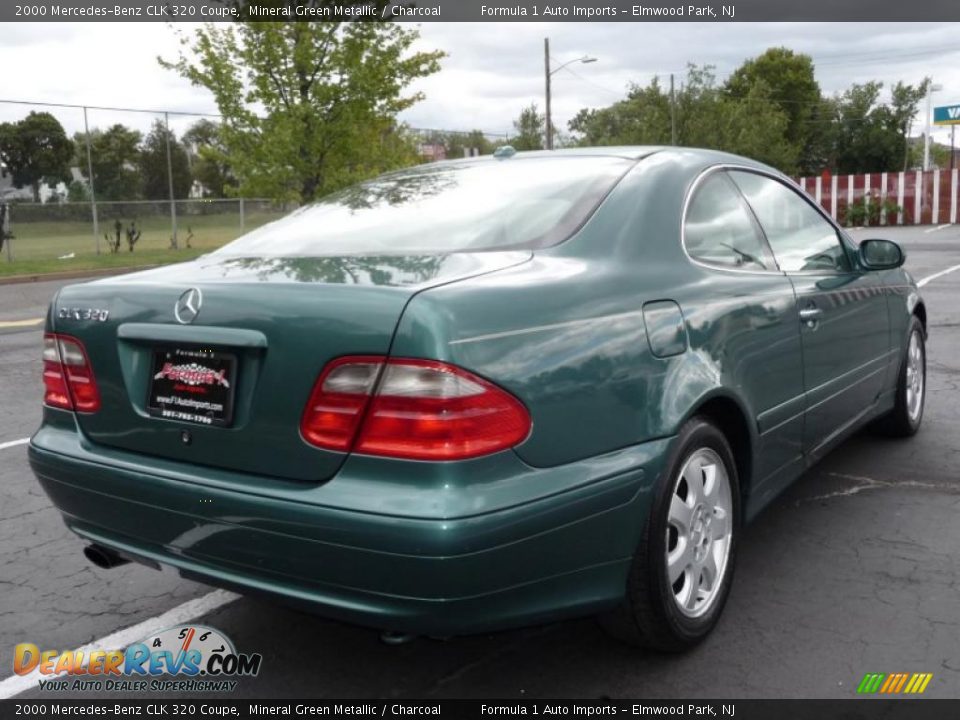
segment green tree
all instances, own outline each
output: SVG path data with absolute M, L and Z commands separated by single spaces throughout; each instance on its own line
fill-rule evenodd
M 192 55 L 182 54 L 176 62 L 160 62 L 212 93 L 222 116 L 221 138 L 240 193 L 305 202 L 356 181 L 412 161 L 410 137 L 396 124 L 396 115 L 421 100 L 424 94 L 407 90 L 414 80 L 438 72 L 442 52 L 412 52 L 419 33 L 405 25 L 379 21 L 345 22 L 315 20 L 307 22 L 242 22 L 226 26 L 207 24 L 197 31 L 189 45 Z M 371 3 L 324 0 L 286 0 L 284 7 L 341 7 Z M 379 17 L 388 0 L 374 0 Z M 246 3 L 238 2 L 233 4 L 245 11 Z
M 0 160 L 10 169 L 14 186 L 18 188 L 31 187 L 35 203 L 39 202 L 41 183 L 53 188 L 60 182 L 70 181 L 69 166 L 74 154 L 73 144 L 66 134 L 62 126 L 49 112 L 30 112 L 26 118 L 15 123 L 0 123 Z
M 90 195 L 89 188 L 86 182 L 78 180 L 73 180 L 68 184 L 67 199 L 70 202 L 90 202 Z
M 445 133 L 443 140 L 449 159 L 455 159 L 467 156 L 475 150 L 481 155 L 491 154 L 495 149 L 495 144 L 490 141 L 481 130 L 473 130 L 465 133 Z
M 115 124 L 105 131 L 94 129 L 90 134 L 91 156 L 94 178 L 94 191 L 98 200 L 131 200 L 141 198 L 140 145 L 143 135 L 138 131 L 119 124 Z M 87 178 L 87 167 L 85 141 L 85 133 L 76 133 L 74 137 L 76 153 L 75 163 Z
M 231 194 L 235 188 L 236 180 L 230 166 L 226 148 L 222 140 L 219 124 L 207 119 L 201 119 L 192 125 L 183 135 L 182 140 L 189 157 L 192 176 L 202 187 L 204 197 L 224 198 Z
M 519 151 L 530 150 L 540 150 L 544 148 L 545 122 L 545 116 L 538 111 L 536 103 L 532 103 L 523 109 L 513 124 L 515 134 L 509 139 L 509 144 Z
M 659 144 L 669 144 L 671 139 L 670 98 L 661 88 L 658 78 L 654 78 L 648 86 L 644 87 L 634 84 L 629 87 L 626 98 L 606 108 L 580 111 L 567 126 L 579 139 L 581 145 Z
M 926 95 L 929 78 L 916 86 L 899 82 L 891 89 L 891 101 L 885 104 L 880 102 L 882 83 L 874 82 L 853 85 L 836 100 L 837 113 L 835 136 L 835 164 L 839 173 L 860 173 L 904 170 L 911 162 L 908 135 L 920 102 Z
M 904 163 L 902 168 L 889 167 L 889 170 L 899 169 L 906 170 L 909 157 L 909 139 L 910 129 L 917 114 L 920 103 L 927 94 L 932 80 L 928 76 L 917 86 L 896 82 L 891 91 L 891 105 L 892 121 L 900 135 L 900 141 Z
M 162 121 L 156 120 L 153 125 L 151 131 L 144 139 L 140 154 L 140 169 L 142 181 L 143 196 L 148 199 L 169 198 L 170 192 L 168 175 L 172 174 L 174 198 L 180 199 L 188 197 L 192 183 L 187 153 L 172 131 L 168 130 Z M 170 147 L 170 167 L 173 173 L 168 173 L 167 152 L 168 138 Z
M 799 170 L 804 173 L 814 173 L 822 169 L 821 139 L 814 135 L 813 130 L 823 128 L 813 123 L 821 101 L 821 90 L 815 78 L 813 62 L 810 56 L 798 53 L 783 47 L 769 49 L 759 56 L 748 60 L 733 72 L 725 84 L 724 91 L 731 97 L 744 100 L 755 87 L 762 85 L 768 101 L 780 110 L 786 118 L 785 139 L 794 146 L 798 159 Z
M 742 97 L 731 96 L 718 87 L 712 67 L 691 65 L 681 86 L 676 90 L 673 101 L 673 121 L 676 127 L 676 140 L 679 145 L 718 149 L 749 156 L 786 170 L 792 170 L 796 162 L 796 151 L 785 135 L 788 122 L 786 115 L 770 102 L 770 88 L 762 81 L 756 81 Z M 672 136 L 671 99 L 655 77 L 647 87 L 631 86 L 625 99 L 600 110 L 582 110 L 568 125 L 584 145 L 638 144 L 643 145 L 670 144 Z
M 786 136 L 789 119 L 770 99 L 772 90 L 761 80 L 756 82 L 743 97 L 731 97 L 717 86 L 712 66 L 690 66 L 677 101 L 677 136 L 679 144 L 721 150 L 747 156 L 789 172 L 796 171 L 797 149 Z

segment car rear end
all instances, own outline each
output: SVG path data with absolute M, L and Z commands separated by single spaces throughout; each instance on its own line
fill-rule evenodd
M 189 264 L 64 288 L 54 300 L 47 321 L 43 350 L 44 416 L 29 448 L 31 467 L 72 530 L 108 557 L 174 567 L 185 576 L 246 592 L 266 592 L 338 619 L 406 632 L 451 634 L 524 624 L 608 608 L 620 597 L 647 478 L 662 448 L 646 446 L 549 467 L 533 467 L 515 451 L 535 432 L 526 399 L 511 389 L 509 379 L 461 365 L 441 327 L 416 327 L 418 353 L 400 356 L 392 351 L 406 309 L 437 289 L 523 268 L 532 259 L 530 250 L 513 246 L 440 254 L 423 249 L 409 255 L 279 256 L 216 254 Z

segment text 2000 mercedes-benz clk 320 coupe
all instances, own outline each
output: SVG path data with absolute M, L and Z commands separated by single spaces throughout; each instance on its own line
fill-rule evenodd
M 92 560 L 106 567 L 130 559 L 175 567 L 185 576 L 247 592 L 264 591 L 343 620 L 406 633 L 452 635 L 597 613 L 619 637 L 653 647 L 682 650 L 704 637 L 716 623 L 729 591 L 741 526 L 844 436 L 870 422 L 900 436 L 917 432 L 924 404 L 926 310 L 897 245 L 880 239 L 856 244 L 783 175 L 750 160 L 709 151 L 641 147 L 515 154 L 429 165 L 389 174 L 321 200 L 192 262 L 64 288 L 51 303 L 43 348 L 44 416 L 29 448 L 31 467 Z

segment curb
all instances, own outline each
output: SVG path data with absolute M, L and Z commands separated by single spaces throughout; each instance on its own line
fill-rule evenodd
M 160 267 L 158 264 L 152 264 L 132 267 L 109 268 L 54 272 L 24 275 L 0 276 L 0 286 L 6 285 L 63 280 L 107 277 Z

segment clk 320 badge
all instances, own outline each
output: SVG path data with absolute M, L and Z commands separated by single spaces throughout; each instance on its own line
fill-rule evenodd
M 105 322 L 109 316 L 109 310 L 96 308 L 83 308 L 70 307 L 59 309 L 57 315 L 58 319 Z

